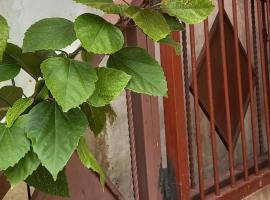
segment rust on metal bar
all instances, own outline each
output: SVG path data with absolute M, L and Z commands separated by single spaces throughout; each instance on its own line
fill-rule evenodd
M 267 82 L 266 72 L 265 55 L 263 40 L 263 35 L 262 30 L 263 26 L 262 17 L 262 9 L 261 4 L 264 2 L 258 1 L 257 2 L 257 12 L 258 18 L 259 32 L 259 36 L 260 50 L 262 74 L 263 90 L 264 105 L 264 109 L 266 128 L 267 139 L 268 151 L 268 156 L 269 168 L 270 166 L 270 136 L 269 111 L 268 91 Z
M 190 35 L 191 55 L 192 75 L 192 76 L 194 91 L 194 100 L 195 114 L 195 118 L 196 138 L 197 149 L 198 165 L 199 184 L 200 192 L 200 197 L 202 200 L 205 198 L 204 195 L 204 188 L 203 169 L 202 149 L 202 143 L 200 125 L 200 116 L 199 118 L 200 113 L 198 95 L 198 85 L 197 80 L 196 61 L 195 38 L 195 34 L 194 25 L 190 25 Z
M 194 159 L 193 146 L 193 135 L 191 113 L 191 108 L 190 93 L 189 74 L 188 56 L 187 49 L 187 34 L 185 29 L 182 33 L 182 46 L 183 67 L 184 81 L 185 97 L 186 117 L 187 134 L 188 138 L 188 151 L 190 178 L 190 182 L 191 188 L 194 188 L 196 186 L 195 179 Z
M 226 123 L 227 127 L 228 147 L 228 153 L 230 170 L 231 186 L 233 187 L 235 183 L 234 170 L 233 150 L 232 140 L 231 125 L 230 109 L 229 102 L 228 87 L 227 68 L 225 43 L 224 28 L 224 18 L 223 20 L 224 15 L 224 13 L 223 15 L 224 9 L 223 0 L 218 0 L 219 12 L 219 19 L 221 43 L 222 61 L 223 76 L 224 86 L 225 103 L 226 113 Z
M 168 93 L 168 98 L 164 98 L 164 106 L 165 126 L 166 136 L 167 152 L 168 160 L 172 163 L 174 171 L 176 178 L 176 183 L 178 194 L 179 194 L 178 199 L 190 199 L 190 192 L 188 158 L 188 147 L 187 140 L 186 123 L 185 114 L 184 89 L 184 84 L 182 72 L 183 68 L 181 61 L 181 56 L 177 56 L 173 48 L 162 44 L 160 48 L 161 54 L 161 61 L 167 80 L 169 90 Z M 172 35 L 175 40 L 179 42 L 180 40 L 180 33 L 175 31 Z
M 258 175 L 251 175 L 247 181 L 242 181 L 244 180 L 237 182 L 237 183 L 234 188 L 228 187 L 223 188 L 220 196 L 210 195 L 208 196 L 208 200 L 231 200 L 242 199 L 253 193 L 257 191 L 265 186 L 270 184 L 270 173 L 269 169 L 265 170 L 262 170 L 260 174 Z
M 243 101 L 242 86 L 241 72 L 240 61 L 239 49 L 238 30 L 238 24 L 237 13 L 236 0 L 232 0 L 233 20 L 234 38 L 236 57 L 236 68 L 237 80 L 238 96 L 240 112 L 239 111 L 240 117 L 240 127 L 241 141 L 243 160 L 243 165 L 245 180 L 249 179 L 248 178 L 247 156 L 246 139 L 246 135 L 244 121 Z
M 253 153 L 254 165 L 255 172 L 256 176 L 258 173 L 258 169 L 257 146 L 256 131 L 255 112 L 254 92 L 253 89 L 254 89 L 253 75 L 252 63 L 251 56 L 251 45 L 250 47 L 251 39 L 250 32 L 249 17 L 249 13 L 248 2 L 246 1 L 244 1 L 244 11 L 245 21 L 246 41 L 246 45 L 247 53 L 248 65 L 249 89 L 250 97 L 249 95 L 250 103 L 251 114 L 252 134 Z
M 210 115 L 210 132 L 212 151 L 213 166 L 214 174 L 214 180 L 216 196 L 220 194 L 219 181 L 218 163 L 217 146 L 215 128 L 215 117 L 214 112 L 213 93 L 212 77 L 211 68 L 211 56 L 210 52 L 209 35 L 209 29 L 208 20 L 207 18 L 204 22 L 204 29 L 205 43 L 206 53 L 207 73 L 207 78 L 208 96 Z

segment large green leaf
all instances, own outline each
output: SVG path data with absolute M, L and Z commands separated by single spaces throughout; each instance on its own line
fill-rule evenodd
M 172 31 L 181 31 L 185 30 L 185 27 L 184 26 L 176 17 L 168 15 L 167 13 L 163 13 L 163 15 L 165 19 L 171 30 Z
M 81 41 L 82 45 L 87 51 L 92 52 L 98 54 L 110 54 L 115 52 L 121 49 L 124 43 L 124 38 L 122 33 L 119 29 L 103 19 L 99 16 L 92 14 L 84 14 L 80 16 L 75 20 L 75 29 L 78 39 Z
M 2 57 L 7 44 L 7 41 L 9 37 L 9 29 L 6 19 L 4 17 L 0 15 L 0 62 L 2 61 Z
M 27 117 L 28 121 L 26 127 L 27 136 L 31 139 L 34 152 L 37 154 L 43 166 L 47 168 L 56 180 L 58 174 L 65 166 L 76 148 L 80 138 L 84 133 L 87 127 L 87 120 L 85 116 L 80 109 L 73 109 L 66 113 L 64 113 L 61 109 L 56 103 L 52 102 L 46 102 L 44 101 L 33 108 L 29 113 Z
M 0 121 L 6 115 L 8 108 L 12 107 L 16 100 L 20 99 L 22 96 L 23 92 L 22 88 L 17 87 L 13 86 L 5 86 L 0 89 Z
M 19 183 L 23 181 L 29 176 L 37 169 L 40 164 L 40 162 L 37 155 L 32 151 L 29 151 L 24 158 L 23 158 L 13 167 L 8 168 L 4 173 L 11 185 L 11 187 L 13 187 L 17 185 Z
M 174 16 L 178 18 L 182 21 L 189 24 L 199 23 L 205 19 L 210 15 L 214 8 L 214 6 L 212 2 L 212 0 L 167 0 L 169 1 L 164 1 L 163 8 L 167 11 L 169 15 Z
M 13 44 L 8 43 L 5 53 L 11 57 L 15 60 L 16 60 L 17 64 L 25 70 L 30 75 L 36 80 L 41 76 L 40 64 L 49 57 L 54 56 L 56 56 L 55 52 L 51 50 L 37 51 L 39 52 L 31 53 L 22 53 L 22 52 L 21 48 Z
M 180 55 L 181 51 L 181 46 L 180 42 L 176 42 L 171 36 L 172 35 L 168 35 L 166 38 L 162 39 L 159 41 L 158 41 L 159 43 L 168 45 L 174 48 L 177 55 Z
M 95 88 L 95 82 L 97 81 L 97 77 L 95 71 L 86 63 L 65 58 L 56 57 L 48 59 L 42 63 L 41 68 L 45 81 L 46 85 L 53 95 L 58 103 L 63 109 L 65 112 L 72 108 L 77 107 L 88 99 L 92 94 Z
M 122 71 L 114 69 L 102 67 L 98 68 L 96 68 L 96 72 L 98 77 L 98 81 L 96 83 L 96 88 L 94 92 L 90 98 L 89 97 L 88 103 L 93 106 L 98 107 L 104 106 L 108 104 L 117 97 L 123 92 L 128 83 L 131 78 L 131 76 Z
M 12 79 L 18 75 L 20 71 L 20 67 L 17 63 L 16 60 L 9 56 L 4 54 L 2 62 L 0 62 L 0 82 Z
M 45 168 L 40 165 L 36 171 L 34 171 L 34 173 L 26 179 L 26 183 L 31 186 L 42 192 L 49 194 L 54 195 L 65 197 L 69 197 L 69 193 L 67 179 L 64 170 L 59 173 L 56 182 L 51 175 L 46 168 Z
M 85 137 L 81 137 L 81 138 L 78 145 L 77 150 L 78 155 L 83 165 L 89 169 L 90 169 L 97 173 L 100 177 L 100 181 L 103 186 L 104 186 L 106 177 L 105 174 L 102 169 L 98 162 L 95 158 L 93 154 L 91 153 L 87 144 L 84 138 Z
M 18 128 L 16 127 L 8 128 L 4 126 L 6 125 L 0 124 L 0 170 L 5 170 L 10 167 L 14 166 L 17 162 L 18 163 L 21 158 L 23 158 L 30 149 L 30 143 L 25 134 L 25 133 L 24 129 Z
M 158 62 L 153 58 L 143 49 L 136 47 L 127 47 L 112 55 L 110 57 L 107 64 L 109 68 L 110 67 L 118 69 L 123 71 L 132 76 L 127 88 L 131 90 L 139 93 L 143 93 L 156 96 L 167 96 L 167 86 L 165 77 L 162 69 Z
M 163 38 L 164 38 L 170 33 L 170 29 L 165 19 L 159 12 L 149 9 L 142 9 L 138 7 L 129 7 L 129 8 L 124 11 L 126 12 L 124 12 L 126 16 L 133 19 L 136 25 L 142 29 L 144 33 L 148 35 L 151 38 L 156 41 L 158 41 Z
M 23 52 L 34 52 L 40 50 L 54 50 L 61 49 L 69 45 L 76 40 L 76 35 L 74 31 L 73 22 L 63 18 L 48 18 L 39 21 L 34 24 L 29 28 L 25 34 L 24 40 L 23 43 Z
M 10 128 L 17 119 L 27 108 L 31 106 L 34 100 L 31 98 L 23 98 L 18 100 L 14 103 L 14 104 L 8 111 L 6 115 L 6 119 L 7 127 Z
M 83 4 L 89 6 L 93 8 L 99 9 L 105 12 L 109 13 L 120 14 L 127 8 L 128 8 L 128 5 L 124 4 L 119 5 L 113 4 L 115 3 L 111 0 L 74 0 L 75 2 Z

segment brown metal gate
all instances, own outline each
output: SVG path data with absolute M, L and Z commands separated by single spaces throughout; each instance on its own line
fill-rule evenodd
M 172 198 L 185 200 L 192 199 L 241 199 L 270 183 L 270 135 L 269 112 L 269 83 L 270 45 L 268 36 L 270 29 L 270 0 L 216 0 L 216 12 L 202 23 L 198 25 L 188 25 L 183 33 L 175 32 L 172 36 L 183 44 L 183 51 L 181 56 L 176 56 L 172 48 L 164 45 L 161 46 L 161 61 L 168 79 L 169 97 L 164 99 L 166 137 L 168 160 L 173 166 L 178 197 Z

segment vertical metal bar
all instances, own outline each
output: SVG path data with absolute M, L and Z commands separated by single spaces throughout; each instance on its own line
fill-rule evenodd
M 207 73 L 207 78 L 208 96 L 210 115 L 210 133 L 211 139 L 212 153 L 213 163 L 214 177 L 215 191 L 216 195 L 220 195 L 219 180 L 218 164 L 217 147 L 216 141 L 215 122 L 214 108 L 213 97 L 213 91 L 212 76 L 211 67 L 212 69 L 211 60 L 210 48 L 209 33 L 209 29 L 208 20 L 207 18 L 204 22 L 204 29 L 205 43 L 206 53 Z
M 248 72 L 249 82 L 250 104 L 251 114 L 252 132 L 252 136 L 253 150 L 254 168 L 256 176 L 258 173 L 258 163 L 257 152 L 256 133 L 255 114 L 255 104 L 254 100 L 253 81 L 253 73 L 252 66 L 251 61 L 252 63 L 251 56 L 251 48 L 250 44 L 251 40 L 250 34 L 249 15 L 248 1 L 244 1 L 244 12 L 245 20 L 246 40 L 246 45 L 248 60 Z
M 137 167 L 136 148 L 135 140 L 134 127 L 133 119 L 132 102 L 131 93 L 130 91 L 126 91 L 127 106 L 128 116 L 129 138 L 130 136 L 130 152 L 131 160 L 132 178 L 133 184 L 134 198 L 135 200 L 139 200 L 139 195 L 138 176 Z
M 266 73 L 265 56 L 263 40 L 263 35 L 262 30 L 263 26 L 262 17 L 262 12 L 261 1 L 257 1 L 257 12 L 258 16 L 259 34 L 260 51 L 261 61 L 262 72 L 263 88 L 264 106 L 265 114 L 266 130 L 267 136 L 268 154 L 269 160 L 268 158 L 269 166 L 270 168 L 270 141 L 269 143 L 270 137 L 270 135 L 269 137 L 270 132 L 269 116 L 268 99 L 267 82 Z
M 256 88 L 255 86 L 256 92 L 256 102 L 257 114 L 258 132 L 259 146 L 260 150 L 260 154 L 261 156 L 264 152 L 264 145 L 262 131 L 262 110 L 261 105 L 260 86 L 259 75 L 258 58 L 258 54 L 257 35 L 256 18 L 255 9 L 255 5 L 254 0 L 251 0 L 251 9 L 252 29 L 252 37 L 253 47 L 252 45 L 253 52 L 254 66 L 256 78 L 255 81 Z
M 236 57 L 237 84 L 239 109 L 240 124 L 242 149 L 243 163 L 243 167 L 245 180 L 249 179 L 248 178 L 248 174 L 247 157 L 246 138 L 245 134 L 244 118 L 243 103 L 242 84 L 241 69 L 240 62 L 239 47 L 238 30 L 238 26 L 237 11 L 236 0 L 232 0 L 233 20 L 234 40 L 235 49 Z
M 196 186 L 195 181 L 195 175 L 194 162 L 193 143 L 192 127 L 191 112 L 190 94 L 189 73 L 188 67 L 189 69 L 188 63 L 187 44 L 187 38 L 186 31 L 185 29 L 182 33 L 182 38 L 183 54 L 182 52 L 183 57 L 183 61 L 184 81 L 185 96 L 186 116 L 187 129 L 188 139 L 188 147 L 189 159 L 190 179 L 191 188 L 193 188 Z
M 164 105 L 165 127 L 167 150 L 168 161 L 172 162 L 177 183 L 176 184 L 179 195 L 177 199 L 187 200 L 190 199 L 189 171 L 188 160 L 188 149 L 186 129 L 184 89 L 184 82 L 182 72 L 182 67 L 181 56 L 176 56 L 174 49 L 166 45 L 161 45 L 160 52 L 161 50 L 161 61 L 167 80 L 169 90 L 168 93 L 168 98 L 164 98 Z M 172 35 L 174 39 L 178 42 L 180 41 L 180 36 L 179 32 L 174 32 Z
M 221 39 L 221 43 L 222 63 L 223 74 L 224 88 L 225 101 L 226 117 L 227 132 L 228 142 L 228 147 L 230 175 L 231 186 L 234 187 L 235 183 L 234 167 L 233 152 L 232 138 L 231 127 L 231 122 L 230 109 L 229 100 L 228 87 L 227 70 L 226 51 L 225 41 L 224 26 L 224 9 L 223 0 L 218 0 L 219 12 L 220 35 Z
M 202 143 L 200 125 L 200 116 L 199 118 L 200 113 L 198 96 L 198 87 L 197 78 L 196 61 L 195 38 L 195 34 L 194 25 L 190 25 L 190 35 L 191 55 L 192 75 L 193 84 L 194 88 L 194 97 L 195 117 L 196 137 L 197 150 L 198 164 L 199 188 L 200 190 L 200 198 L 201 200 L 205 199 L 204 192 L 204 188 L 203 169 L 202 148 Z

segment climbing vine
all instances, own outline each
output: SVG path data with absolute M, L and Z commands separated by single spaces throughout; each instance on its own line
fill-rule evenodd
M 43 192 L 55 195 L 65 196 L 69 195 L 65 171 L 65 167 L 72 154 L 76 152 L 84 166 L 99 174 L 101 184 L 104 185 L 105 175 L 99 164 L 90 151 L 84 138 L 85 132 L 88 126 L 96 136 L 100 134 L 105 125 L 107 115 L 116 116 L 109 103 L 118 97 L 126 89 L 134 92 L 157 96 L 167 96 L 167 86 L 163 71 L 159 63 L 144 50 L 138 47 L 126 47 L 124 33 L 127 26 L 134 25 L 140 29 L 155 42 L 168 44 L 175 48 L 177 55 L 182 47 L 170 36 L 170 32 L 184 30 L 183 23 L 198 23 L 205 19 L 212 11 L 214 6 L 210 0 L 166 0 L 151 6 L 147 0 L 139 7 L 130 5 L 126 2 L 119 5 L 114 4 L 112 0 L 76 0 L 74 1 L 109 13 L 117 14 L 121 17 L 117 24 L 113 25 L 97 15 L 88 13 L 78 16 L 74 22 L 61 18 L 49 18 L 40 20 L 31 26 L 25 33 L 22 47 L 8 43 L 9 33 L 9 27 L 5 18 L 0 15 L 0 82 L 14 79 L 22 69 L 36 80 L 35 92 L 30 97 L 24 96 L 22 88 L 13 85 L 5 86 L 0 89 L 0 138 L 0 171 L 3 171 L 12 187 L 23 181 Z M 96 55 L 109 55 L 106 66 L 90 66 L 90 61 Z M 62 50 L 78 39 L 82 45 L 72 53 L 68 53 Z M 82 57 L 80 61 L 76 59 L 78 54 Z

